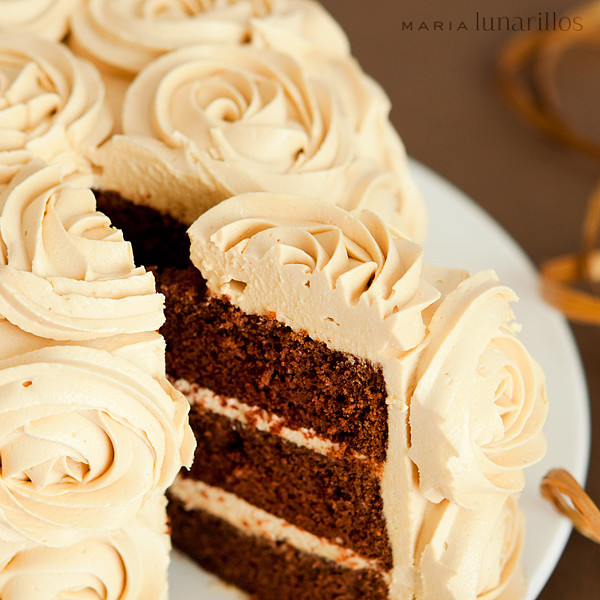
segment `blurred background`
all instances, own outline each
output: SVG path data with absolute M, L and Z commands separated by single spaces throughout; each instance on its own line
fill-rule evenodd
M 498 90 L 496 68 L 502 48 L 520 33 L 499 26 L 492 32 L 488 16 L 532 17 L 531 24 L 552 25 L 554 15 L 576 17 L 584 6 L 576 2 L 549 0 L 440 1 L 378 0 L 374 2 L 339 0 L 321 0 L 347 32 L 354 52 L 364 69 L 383 86 L 392 100 L 392 119 L 404 141 L 408 154 L 449 180 L 477 202 L 511 234 L 537 266 L 551 258 L 580 250 L 581 230 L 589 195 L 600 181 L 600 162 L 551 140 L 515 114 Z M 600 141 L 600 35 L 597 40 L 567 51 L 556 67 L 556 80 L 560 99 L 571 124 Z M 600 598 L 600 547 L 574 532 L 556 569 L 540 596 L 540 600 Z M 573 323 L 572 327 L 587 375 L 592 415 L 592 440 L 600 435 L 600 327 Z M 600 450 L 594 441 L 586 491 L 600 504 Z

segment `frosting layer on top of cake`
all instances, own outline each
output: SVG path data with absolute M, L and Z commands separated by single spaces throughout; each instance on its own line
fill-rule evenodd
M 384 225 L 380 218 L 368 211 L 352 214 L 338 207 L 312 199 L 261 193 L 239 195 L 221 203 L 195 222 L 190 229 L 192 261 L 201 271 L 213 293 L 226 295 L 244 311 L 255 314 L 274 314 L 277 319 L 294 329 L 307 331 L 310 336 L 334 348 L 382 363 L 388 384 L 391 400 L 405 405 L 402 387 L 405 383 L 398 358 L 417 346 L 426 334 L 421 312 L 439 298 L 439 292 L 421 277 L 422 248 Z
M 121 232 L 111 226 L 107 217 L 97 211 L 94 195 L 90 190 L 64 181 L 62 168 L 57 165 L 48 167 L 35 160 L 24 168 L 0 194 L 0 314 L 24 330 L 46 338 L 61 340 L 80 340 L 117 334 L 157 330 L 164 321 L 162 295 L 155 293 L 154 275 L 135 265 L 130 244 L 124 240 Z
M 3 32 L 0 36 L 0 188 L 9 181 L 23 165 L 33 158 L 39 158 L 49 163 L 60 163 L 65 173 L 90 173 L 92 169 L 88 160 L 90 152 L 109 135 L 112 125 L 112 118 L 106 105 L 104 85 L 97 71 L 92 65 L 77 58 L 65 47 L 57 43 L 35 37 L 10 35 Z
M 389 102 L 381 89 L 350 60 L 323 67 L 324 74 L 317 75 L 289 54 L 266 48 L 226 44 L 189 46 L 160 57 L 141 72 L 128 89 L 123 107 L 122 124 L 124 135 L 116 135 L 98 151 L 96 160 L 103 170 L 101 186 L 136 201 L 168 213 L 188 224 L 212 205 L 234 194 L 259 191 L 300 194 L 351 209 L 369 207 L 413 237 L 422 238 L 427 224 L 423 202 L 408 174 L 403 146 L 388 120 Z M 329 83 L 334 76 L 336 85 Z

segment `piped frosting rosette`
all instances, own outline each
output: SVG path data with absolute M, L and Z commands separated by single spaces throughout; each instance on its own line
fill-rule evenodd
M 80 340 L 117 334 L 157 330 L 164 321 L 162 295 L 156 293 L 154 277 L 142 267 L 135 267 L 130 244 L 123 239 L 122 232 L 112 227 L 107 217 L 96 211 L 95 197 L 89 189 L 75 187 L 62 181 L 62 171 L 58 165 L 47 167 L 38 162 L 32 162 L 18 174 L 0 195 L 0 314 L 26 331 L 42 337 L 59 340 Z
M 64 548 L 32 547 L 16 552 L 0 573 L 0 596 L 5 600 L 54 600 L 58 598 L 73 600 L 133 600 L 150 599 L 163 600 L 167 598 L 167 587 L 166 574 L 168 562 L 169 543 L 167 534 L 154 531 L 137 521 L 118 531 L 96 535 Z
M 72 42 L 75 49 L 98 63 L 120 72 L 134 75 L 159 56 L 176 48 L 201 42 L 218 43 L 250 43 L 256 36 L 273 47 L 292 44 L 293 49 L 303 52 L 315 46 L 328 54 L 340 55 L 349 53 L 349 46 L 345 33 L 321 5 L 310 0 L 200 0 L 193 2 L 178 0 L 155 2 L 151 0 L 87 0 L 72 17 Z
M 125 359 L 109 339 L 104 350 L 96 340 L 84 345 L 53 345 L 39 338 L 21 339 L 25 334 L 2 320 L 3 345 L 10 345 L 14 334 L 17 345 L 27 344 L 35 349 L 0 360 L 0 457 L 2 464 L 0 483 L 0 535 L 5 542 L 28 542 L 57 547 L 76 543 L 93 534 L 115 530 L 128 524 L 150 500 L 169 486 L 182 464 L 190 465 L 193 442 L 187 423 L 188 402 L 162 377 L 152 376 L 133 361 Z M 126 335 L 120 340 L 131 353 Z
M 524 468 L 538 461 L 545 454 L 546 444 L 541 430 L 547 413 L 547 402 L 543 372 L 516 336 L 512 322 L 514 318 L 510 303 L 517 299 L 513 291 L 500 284 L 494 272 L 486 271 L 465 279 L 441 301 L 432 318 L 426 343 L 416 371 L 416 386 L 410 405 L 410 458 L 418 465 L 421 491 L 430 501 L 438 502 L 445 498 L 462 507 L 483 508 L 500 496 L 521 491 L 524 486 Z
M 385 194 L 379 193 L 383 185 L 388 186 L 387 193 L 395 197 L 393 206 L 398 205 L 398 213 L 410 215 L 414 222 L 401 223 L 410 228 L 406 232 L 419 241 L 424 238 L 427 222 L 426 213 L 422 198 L 408 171 L 408 163 L 404 146 L 389 118 L 391 103 L 386 93 L 376 81 L 365 73 L 335 30 L 337 23 L 316 17 L 319 12 L 316 3 L 296 0 L 285 0 L 279 3 L 280 13 L 253 20 L 251 42 L 253 46 L 271 48 L 294 57 L 308 75 L 325 81 L 330 88 L 334 90 L 357 138 L 356 147 L 358 155 L 368 160 L 372 170 L 377 170 L 376 174 L 370 173 L 363 185 L 371 188 L 363 193 L 362 203 L 365 208 L 382 208 L 370 200 L 382 199 Z M 291 35 L 292 28 L 284 25 L 289 19 L 317 29 L 317 21 L 323 30 L 318 38 L 328 42 L 319 44 L 315 35 L 313 39 L 306 35 Z M 385 183 L 378 180 L 383 170 Z M 395 189 L 389 183 L 391 174 Z M 345 208 L 356 208 L 355 204 Z M 369 170 L 364 164 L 362 169 Z
M 417 573 L 416 599 L 451 600 L 457 598 L 471 598 L 479 600 L 493 600 L 499 598 L 513 599 L 524 597 L 525 587 L 523 573 L 520 564 L 524 538 L 524 517 L 512 496 L 496 498 L 488 507 L 475 511 L 461 508 L 445 500 L 436 505 L 430 505 L 425 515 L 424 524 L 417 543 L 415 558 Z
M 77 172 L 92 172 L 87 156 L 111 131 L 112 119 L 105 103 L 104 87 L 96 68 L 73 56 L 67 48 L 57 43 L 35 37 L 0 34 L 0 188 L 9 182 L 19 169 L 33 158 L 40 158 L 48 163 L 59 162 L 66 174 Z
M 59 41 L 67 34 L 69 17 L 81 0 L 3 0 L 0 4 L 0 31 L 24 33 L 55 41 Z
M 402 400 L 400 379 L 404 376 L 397 359 L 418 345 L 426 334 L 421 312 L 439 297 L 437 290 L 421 278 L 422 248 L 399 233 L 386 227 L 378 216 L 368 211 L 349 212 L 341 208 L 313 199 L 264 193 L 248 193 L 226 200 L 201 216 L 189 229 L 192 261 L 202 273 L 212 293 L 226 295 L 245 312 L 265 315 L 270 313 L 293 329 L 301 330 L 339 350 L 349 352 L 382 363 L 390 392 L 390 402 Z
M 387 221 L 396 222 L 400 210 L 418 208 L 419 217 L 406 217 L 406 222 L 421 221 L 422 207 L 418 202 L 402 204 L 402 178 L 394 173 L 396 185 L 372 185 L 385 170 L 377 162 L 381 155 L 388 156 L 379 148 L 387 142 L 381 139 L 366 150 L 349 110 L 343 106 L 343 99 L 324 80 L 310 77 L 291 56 L 270 49 L 217 44 L 186 47 L 159 58 L 140 73 L 128 90 L 123 107 L 122 122 L 124 135 L 114 137 L 100 149 L 96 158 L 103 170 L 101 187 L 115 190 L 134 201 L 149 204 L 188 223 L 217 202 L 239 193 L 261 191 L 301 195 L 352 208 L 374 201 Z M 370 120 L 365 116 L 362 125 Z

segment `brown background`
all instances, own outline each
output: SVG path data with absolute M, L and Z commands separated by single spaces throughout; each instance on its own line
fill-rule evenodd
M 579 247 L 581 226 L 588 196 L 600 179 L 600 165 L 547 139 L 520 120 L 508 108 L 498 92 L 494 75 L 498 53 L 515 32 L 475 30 L 476 12 L 488 16 L 536 16 L 539 12 L 578 13 L 577 3 L 554 0 L 510 0 L 479 2 L 464 0 L 445 2 L 398 0 L 322 0 L 349 35 L 353 50 L 365 70 L 382 84 L 393 101 L 392 118 L 405 143 L 408 153 L 458 186 L 481 205 L 507 229 L 537 265 L 549 258 L 574 251 Z M 564 103 L 579 126 L 598 133 L 600 126 L 600 46 L 568 55 L 558 73 Z M 574 532 L 555 571 L 539 599 L 600 599 L 600 547 Z M 573 325 L 573 329 L 587 374 L 593 425 L 592 440 L 600 435 L 600 327 Z M 600 450 L 593 440 L 587 492 L 600 503 Z M 402 30 L 402 22 L 413 21 L 413 31 Z M 442 21 L 445 31 L 435 30 L 434 21 Z M 470 30 L 456 30 L 462 20 Z M 424 21 L 430 30 L 416 28 Z

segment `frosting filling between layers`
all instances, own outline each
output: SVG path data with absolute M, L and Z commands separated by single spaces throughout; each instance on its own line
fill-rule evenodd
M 292 431 L 291 437 L 300 444 L 286 440 L 276 429 L 268 433 L 259 429 L 254 422 L 246 423 L 211 411 L 202 405 L 202 397 L 209 397 L 215 404 L 219 404 L 218 413 L 228 412 L 223 400 L 206 389 L 199 394 L 193 395 L 190 422 L 197 439 L 194 465 L 189 473 L 182 473 L 182 477 L 198 480 L 232 494 L 310 533 L 346 547 L 367 558 L 376 559 L 387 569 L 391 568 L 391 556 L 381 500 L 380 481 L 382 465 L 371 459 L 355 458 L 353 451 L 340 447 L 324 455 L 307 447 L 306 438 L 299 430 Z M 257 407 L 246 407 L 241 419 L 252 421 Z M 270 416 L 260 424 L 277 422 L 278 418 Z
M 251 593 L 260 594 L 261 600 L 330 600 L 334 598 L 368 598 L 372 600 L 386 600 L 388 587 L 380 572 L 370 569 L 349 569 L 312 554 L 301 552 L 285 542 L 271 542 L 265 538 L 246 534 L 239 529 L 205 511 L 186 511 L 179 501 L 172 499 L 169 505 L 169 514 L 173 529 L 174 543 L 200 564 L 223 579 Z M 232 560 L 233 556 L 244 557 L 239 560 Z
M 331 560 L 346 568 L 355 569 L 369 569 L 380 570 L 379 561 L 365 558 L 347 548 L 330 542 L 324 538 L 320 538 L 294 526 L 288 522 L 258 508 L 234 495 L 199 481 L 179 476 L 170 489 L 170 495 L 183 503 L 186 510 L 204 510 L 226 521 L 245 532 L 254 535 L 261 536 L 276 542 L 287 542 L 299 550 Z
M 255 406 L 251 406 L 231 397 L 226 397 L 218 395 L 208 388 L 202 388 L 195 384 L 191 384 L 185 380 L 181 379 L 174 382 L 174 386 L 185 395 L 192 406 L 199 406 L 206 410 L 246 425 L 250 425 L 259 431 L 277 435 L 289 442 L 326 456 L 332 453 L 340 453 L 344 451 L 341 445 L 319 435 L 314 430 L 305 428 L 294 429 L 285 426 L 282 418 Z M 368 460 L 365 455 L 352 451 L 353 458 L 360 460 Z

